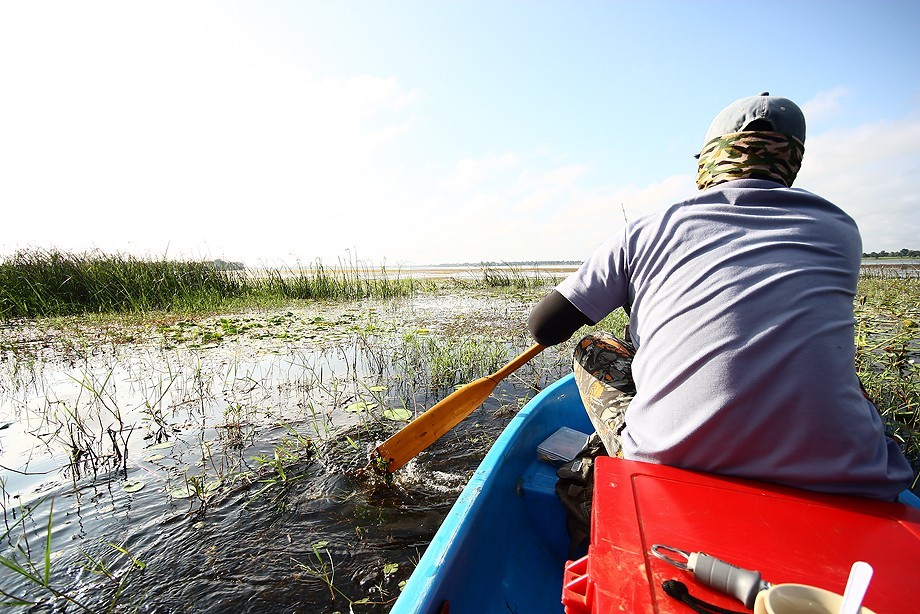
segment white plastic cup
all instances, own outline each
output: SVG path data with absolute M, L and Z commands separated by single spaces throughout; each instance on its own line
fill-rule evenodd
M 765 591 L 760 592 L 755 600 L 754 614 L 838 614 L 843 599 L 842 595 L 827 590 L 812 586 L 799 584 L 778 584 Z M 861 606 L 860 614 L 876 614 L 871 610 Z

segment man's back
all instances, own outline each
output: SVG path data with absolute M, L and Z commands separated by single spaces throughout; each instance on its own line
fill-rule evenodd
M 911 469 L 893 443 L 885 439 L 877 412 L 863 397 L 854 369 L 853 300 L 862 249 L 856 224 L 843 211 L 819 197 L 769 181 L 747 179 L 723 183 L 657 215 L 639 219 L 601 249 L 558 290 L 594 322 L 625 302 L 631 305 L 631 334 L 639 349 L 632 366 L 638 391 L 627 411 L 622 443 L 625 457 L 771 481 L 806 488 L 881 497 L 893 496 L 911 477 Z

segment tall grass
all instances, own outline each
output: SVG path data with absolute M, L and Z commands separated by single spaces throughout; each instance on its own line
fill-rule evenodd
M 300 267 L 293 269 L 272 269 L 265 272 L 263 276 L 251 280 L 252 291 L 270 296 L 281 297 L 289 299 L 305 299 L 354 300 L 364 298 L 388 298 L 411 295 L 419 288 L 420 283 L 416 280 L 399 276 L 391 277 L 384 267 L 373 269 L 365 264 L 353 262 L 340 262 L 337 268 L 329 268 L 318 261 L 306 268 Z
M 484 265 L 482 269 L 482 282 L 486 287 L 495 288 L 510 288 L 522 290 L 540 288 L 557 285 L 562 279 L 552 274 L 546 275 L 535 269 L 530 275 L 517 267 L 510 265 L 499 267 Z
M 389 276 L 384 268 L 376 272 L 365 266 L 353 263 L 333 269 L 325 267 L 319 262 L 305 269 L 287 270 L 270 270 L 259 276 L 251 276 L 245 271 L 227 269 L 212 262 L 142 259 L 126 255 L 109 255 L 98 252 L 75 254 L 52 250 L 22 250 L 0 264 L 0 318 L 60 316 L 93 313 L 205 310 L 214 310 L 244 301 L 256 304 L 272 300 L 315 299 L 343 300 L 404 296 L 415 292 L 418 281 Z
M 51 250 L 30 250 L 18 252 L 0 265 L 0 318 L 69 315 L 81 313 L 130 312 L 212 307 L 218 305 L 226 297 L 238 296 L 244 289 L 245 283 L 239 271 L 219 270 L 209 262 L 159 260 L 145 260 L 123 255 L 108 255 L 100 253 L 74 254 Z

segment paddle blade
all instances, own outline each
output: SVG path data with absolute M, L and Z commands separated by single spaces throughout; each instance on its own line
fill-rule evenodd
M 488 377 L 484 377 L 462 387 L 429 409 L 392 436 L 375 450 L 373 457 L 375 464 L 383 471 L 393 473 L 455 426 L 486 400 L 494 390 L 498 382 Z

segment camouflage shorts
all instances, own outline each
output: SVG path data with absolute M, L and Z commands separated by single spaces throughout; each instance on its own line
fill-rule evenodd
M 606 333 L 600 332 L 585 337 L 575 346 L 573 367 L 579 392 L 590 419 L 610 456 L 619 456 L 621 451 L 620 436 L 625 425 L 625 412 L 636 391 L 631 372 L 631 364 L 635 351 L 631 344 Z

